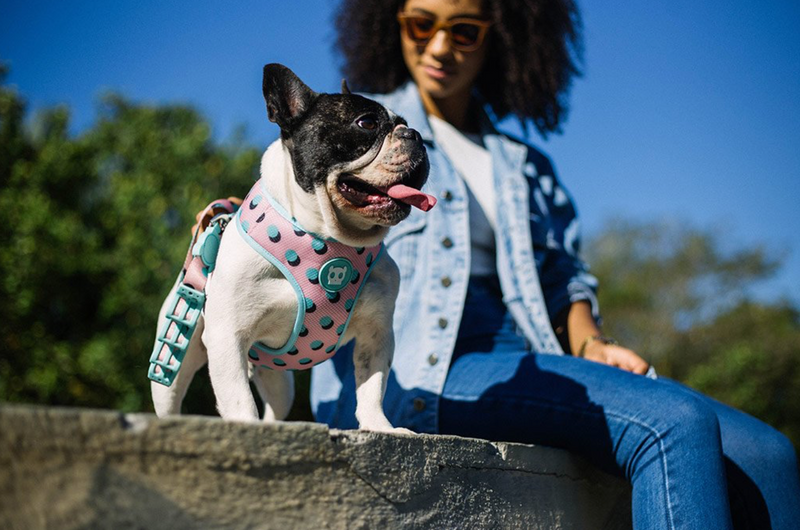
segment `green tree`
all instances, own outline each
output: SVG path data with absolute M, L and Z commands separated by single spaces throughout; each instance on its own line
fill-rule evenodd
M 694 327 L 686 332 L 677 345 L 671 357 L 685 361 L 673 366 L 673 375 L 687 384 L 732 406 L 744 410 L 774 426 L 791 438 L 796 446 L 800 446 L 800 311 L 786 303 L 768 305 L 746 301 L 723 313 L 708 323 Z
M 0 239 L 0 399 L 52 404 L 109 407 L 140 411 L 149 407 L 146 371 L 154 337 L 158 310 L 182 263 L 195 213 L 214 197 L 245 193 L 255 178 L 261 152 L 238 143 L 220 146 L 211 141 L 209 125 L 192 109 L 176 106 L 153 108 L 135 105 L 114 94 L 103 98 L 100 119 L 90 130 L 73 139 L 68 133 L 68 110 L 59 107 L 39 115 L 31 128 L 25 127 L 25 103 L 10 87 L 0 86 L 0 223 L 4 227 Z

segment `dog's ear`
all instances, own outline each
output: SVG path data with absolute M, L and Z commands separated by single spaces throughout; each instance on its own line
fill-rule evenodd
M 341 90 L 342 94 L 348 95 L 352 94 L 347 84 L 347 80 L 343 78 L 341 84 Z
M 274 63 L 265 65 L 263 72 L 263 80 L 262 87 L 268 115 L 270 121 L 277 123 L 281 129 L 287 131 L 292 128 L 293 123 L 307 111 L 317 94 L 306 85 L 288 68 L 280 64 Z

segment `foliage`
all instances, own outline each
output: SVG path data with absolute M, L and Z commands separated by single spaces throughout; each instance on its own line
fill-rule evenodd
M 214 197 L 245 192 L 254 178 L 260 152 L 240 145 L 218 146 L 211 141 L 209 127 L 194 110 L 177 106 L 154 108 L 137 106 L 114 94 L 103 98 L 99 123 L 80 137 L 70 138 L 68 131 L 69 113 L 60 107 L 38 116 L 29 132 L 24 123 L 25 103 L 7 86 L 0 88 L 0 224 L 4 227 L 0 239 L 0 399 L 52 404 L 112 407 L 130 411 L 149 408 L 146 372 L 158 310 L 182 263 L 195 213 Z
M 791 438 L 800 447 L 800 338 L 800 312 L 787 304 L 764 305 L 751 302 L 744 302 L 707 324 L 691 329 L 676 346 L 672 357 L 683 362 L 673 364 L 673 375 L 695 388 L 737 408 L 744 410 L 774 426 Z
M 588 246 L 587 255 L 600 282 L 600 303 L 606 324 L 605 331 L 653 362 L 660 374 L 677 379 L 721 401 L 764 420 L 788 435 L 800 447 L 800 312 L 787 301 L 769 303 L 755 302 L 750 291 L 754 284 L 771 276 L 780 267 L 780 258 L 773 258 L 761 247 L 727 250 L 721 244 L 725 239 L 716 233 L 675 224 L 613 221 Z
M 780 261 L 768 256 L 763 248 L 743 249 L 726 253 L 722 246 L 723 237 L 711 231 L 696 230 L 684 224 L 668 223 L 636 223 L 629 221 L 616 220 L 610 222 L 599 237 L 590 242 L 587 253 L 593 272 L 601 279 L 602 313 L 606 321 L 613 326 L 618 339 L 625 344 L 634 344 L 652 360 L 660 364 L 669 360 L 665 358 L 672 345 L 688 327 L 734 305 L 748 296 L 747 290 L 754 282 L 769 277 L 778 267 Z

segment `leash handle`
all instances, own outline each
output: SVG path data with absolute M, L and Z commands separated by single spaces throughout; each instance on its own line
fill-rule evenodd
M 180 284 L 167 312 L 150 358 L 150 364 L 148 372 L 149 379 L 166 386 L 171 386 L 179 370 L 195 329 L 205 301 L 205 293 Z
M 202 212 L 200 218 L 204 218 L 209 212 L 222 211 L 213 216 L 207 228 L 203 230 L 203 223 L 199 222 L 191 241 L 184 263 L 180 281 L 160 329 L 150 359 L 148 374 L 150 380 L 170 387 L 180 368 L 206 300 L 205 287 L 209 275 L 214 269 L 220 241 L 229 220 L 238 209 L 236 204 L 227 199 L 219 199 L 211 202 Z

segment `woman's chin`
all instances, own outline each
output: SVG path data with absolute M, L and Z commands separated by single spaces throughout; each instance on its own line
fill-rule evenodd
M 456 93 L 457 91 L 454 86 L 453 79 L 449 78 L 441 79 L 434 79 L 423 73 L 420 77 L 425 77 L 422 79 L 418 79 L 417 84 L 420 90 L 428 95 L 432 98 L 438 100 L 445 99 Z

